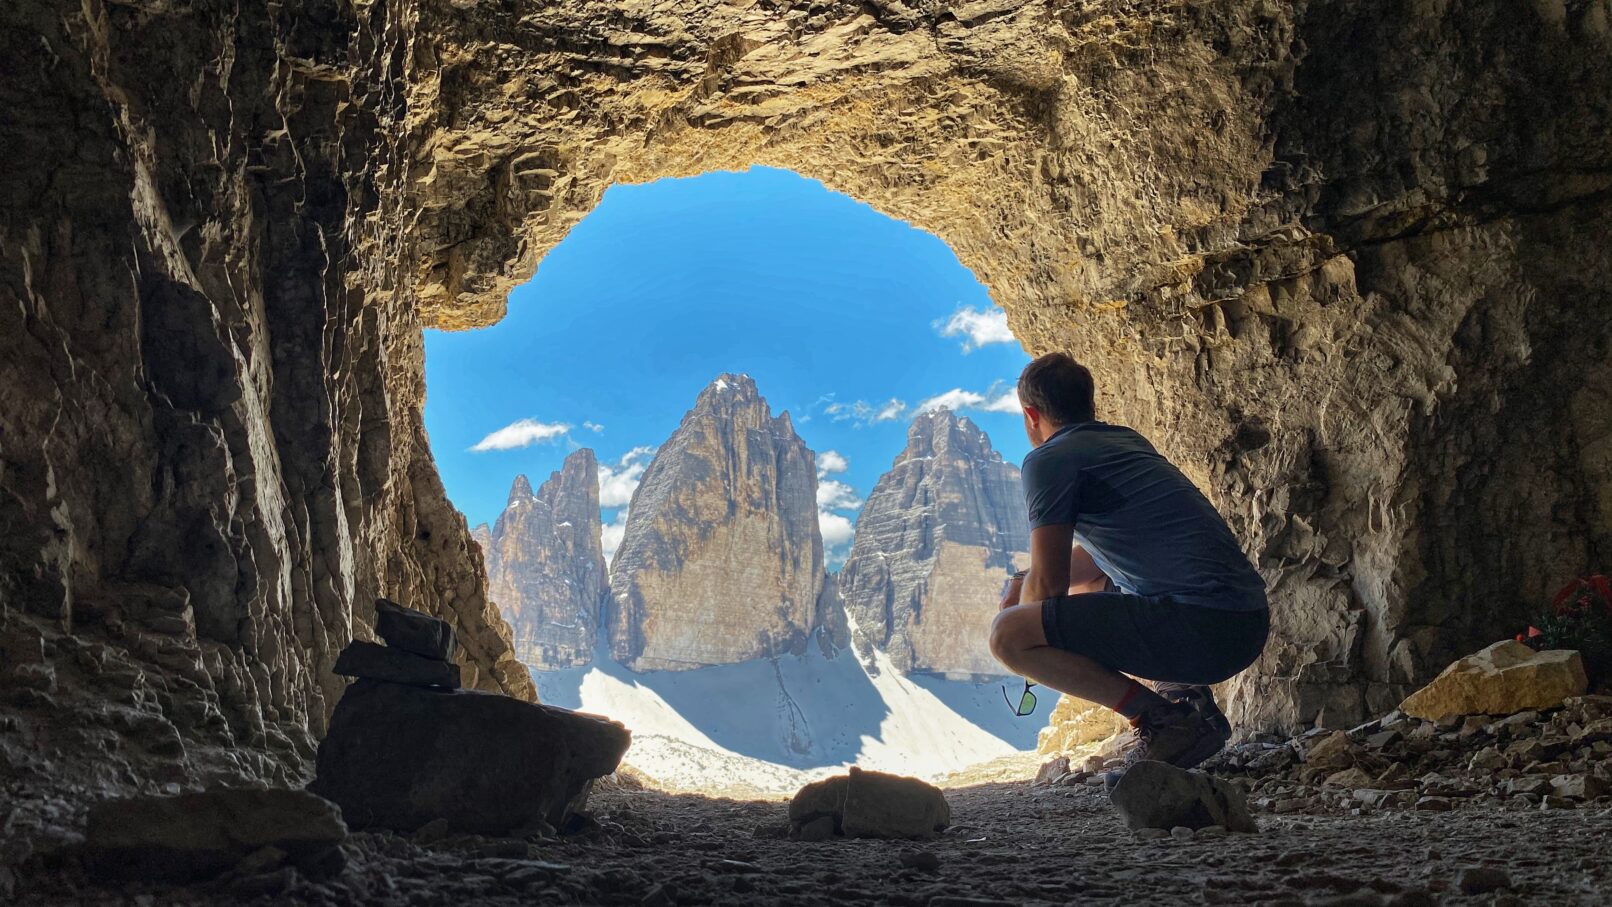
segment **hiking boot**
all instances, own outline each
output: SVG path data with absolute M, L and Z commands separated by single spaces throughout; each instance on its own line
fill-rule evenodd
M 1158 691 L 1161 696 L 1171 702 L 1190 702 L 1215 730 L 1228 739 L 1232 733 L 1229 721 L 1216 702 L 1211 688 L 1205 685 L 1180 687 L 1161 685 Z
M 1128 752 L 1120 769 L 1104 775 L 1105 788 L 1110 792 L 1126 770 L 1139 761 L 1161 761 L 1187 770 L 1199 764 L 1222 749 L 1229 736 L 1213 726 L 1192 702 L 1172 702 L 1144 713 L 1135 721 L 1137 744 Z

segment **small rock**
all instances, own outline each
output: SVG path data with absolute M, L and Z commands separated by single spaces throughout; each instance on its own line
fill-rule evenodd
M 1200 772 L 1190 772 L 1157 761 L 1142 761 L 1132 766 L 1120 779 L 1109 796 L 1130 829 L 1187 827 L 1194 829 L 1218 824 L 1233 831 L 1253 832 L 1256 828 L 1248 812 L 1244 792 L 1236 786 Z
M 335 805 L 303 790 L 225 789 L 170 797 L 141 797 L 103 802 L 91 807 L 84 849 L 92 873 L 104 879 L 156 879 L 190 881 L 214 877 L 246 861 L 260 866 L 275 850 L 313 875 L 325 876 L 333 858 L 339 867 L 346 861 L 340 846 L 348 831 Z
M 834 835 L 835 821 L 832 816 L 821 816 L 806 823 L 799 828 L 799 840 L 807 842 L 815 842 L 826 841 Z
M 1194 835 L 1194 829 L 1184 826 L 1176 826 L 1171 828 L 1169 833 L 1172 838 L 1182 841 L 1189 841 L 1193 839 Z
M 790 823 L 797 829 L 822 816 L 833 817 L 833 824 L 846 836 L 858 838 L 915 838 L 932 836 L 950 824 L 950 807 L 939 788 L 918 779 L 852 767 L 847 775 L 833 777 L 806 785 L 792 799 L 789 810 Z
M 1585 774 L 1562 774 L 1549 779 L 1551 793 L 1558 797 L 1580 800 L 1595 800 L 1607 792 L 1607 784 L 1596 776 Z
M 1059 756 L 1043 764 L 1038 771 L 1034 783 L 1039 784 L 1048 784 L 1058 779 L 1069 772 L 1070 766 L 1068 758 L 1063 756 Z
M 1511 887 L 1510 878 L 1506 871 L 1497 867 L 1477 866 L 1464 869 L 1459 876 L 1457 884 L 1462 893 L 1469 895 L 1485 894 Z
M 375 604 L 376 617 L 375 632 L 389 646 L 420 657 L 441 661 L 451 661 L 457 648 L 456 638 L 452 628 L 447 622 L 420 611 L 403 606 L 381 597 Z
M 902 866 L 923 872 L 932 873 L 939 870 L 941 863 L 939 857 L 931 851 L 923 850 L 914 852 L 904 853 L 899 857 L 899 861 Z
M 1433 796 L 1423 796 L 1415 802 L 1415 809 L 1423 811 L 1450 811 L 1454 807 L 1448 798 Z

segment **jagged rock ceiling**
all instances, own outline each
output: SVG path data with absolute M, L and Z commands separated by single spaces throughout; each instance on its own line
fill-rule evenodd
M 1601 564 L 1612 546 L 1612 372 L 1608 365 L 1612 67 L 1608 0 L 1355 2 L 1262 0 L 916 3 L 536 3 L 511 0 L 303 0 L 267 6 L 210 0 L 16 0 L 0 12 L 0 130 L 13 157 L 0 173 L 0 624 L 10 664 L 33 664 L 31 689 L 101 719 L 107 665 L 144 667 L 118 681 L 197 753 L 240 744 L 304 755 L 340 689 L 328 667 L 381 593 L 449 617 L 465 642 L 466 684 L 530 695 L 482 585 L 480 555 L 444 496 L 424 438 L 421 328 L 482 326 L 610 184 L 761 164 L 790 168 L 940 235 L 993 291 L 1028 350 L 1069 349 L 1098 372 L 1105 416 L 1143 429 L 1212 493 L 1274 582 L 1276 642 L 1234 692 L 1235 714 L 1260 725 L 1338 724 L 1386 706 L 1453 656 L 1509 630 L 1554 583 Z

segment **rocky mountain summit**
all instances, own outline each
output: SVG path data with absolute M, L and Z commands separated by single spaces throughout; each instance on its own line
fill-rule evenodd
M 624 537 L 611 566 L 610 648 L 614 659 L 635 670 L 679 670 L 737 662 L 799 649 L 817 625 L 819 604 L 825 579 L 823 547 L 817 521 L 815 457 L 795 432 L 787 413 L 774 417 L 751 377 L 724 373 L 703 390 L 670 438 L 662 445 L 632 498 Z
M 511 626 L 516 656 L 526 665 L 541 670 L 575 666 L 590 662 L 608 597 L 608 575 L 602 547 L 598 463 L 593 451 L 585 448 L 571 453 L 534 495 L 526 476 L 518 476 L 513 483 L 506 508 L 490 531 L 481 525 L 473 533 L 486 554 L 489 596 Z
M 988 629 L 1004 584 L 1013 570 L 1028 565 L 1028 530 L 1018 469 L 1002 460 L 983 431 L 968 419 L 943 409 L 920 414 L 909 429 L 907 446 L 876 485 L 859 516 L 853 549 L 840 575 L 840 593 L 856 625 L 858 650 L 885 649 L 898 670 L 964 676 L 999 675 L 1004 671 L 987 650 Z

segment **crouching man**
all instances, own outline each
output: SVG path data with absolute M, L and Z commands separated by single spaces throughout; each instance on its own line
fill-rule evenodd
M 1220 515 L 1197 488 L 1133 429 L 1096 421 L 1091 373 L 1066 354 L 1054 353 L 1036 359 L 1024 369 L 1017 386 L 1030 445 L 1022 470 L 1031 534 L 1031 567 L 1006 597 L 991 630 L 990 649 L 1008 669 L 1045 686 L 1113 709 L 1130 720 L 1139 737 L 1125 764 L 1152 759 L 1190 768 L 1222 749 L 1231 733 L 1207 686 L 1237 675 L 1260 655 L 1269 632 L 1265 586 Z

